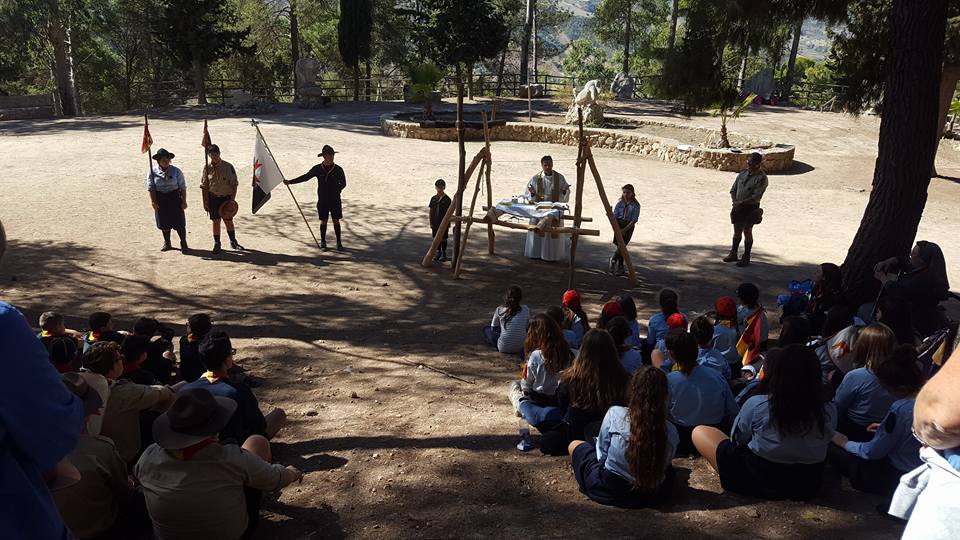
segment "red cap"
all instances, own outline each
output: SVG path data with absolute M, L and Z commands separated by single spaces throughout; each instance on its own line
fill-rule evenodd
M 734 318 L 737 314 L 736 301 L 732 296 L 724 296 L 719 298 L 718 298 L 715 304 L 715 309 L 719 317 L 730 319 Z
M 669 329 L 682 328 L 686 330 L 687 322 L 683 315 L 679 313 L 674 313 L 667 318 L 667 324 Z
M 602 310 L 602 314 L 604 317 L 611 318 L 624 315 L 623 309 L 621 305 L 617 302 L 610 301 L 603 305 Z
M 580 307 L 580 294 L 575 290 L 571 289 L 566 291 L 563 295 L 562 302 L 563 306 L 567 307 L 574 308 Z

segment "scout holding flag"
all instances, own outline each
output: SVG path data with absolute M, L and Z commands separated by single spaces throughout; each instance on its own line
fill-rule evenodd
M 157 161 L 155 166 L 150 161 L 150 171 L 147 177 L 147 187 L 155 214 L 157 228 L 161 230 L 164 241 L 161 251 L 168 251 L 172 249 L 171 242 L 171 229 L 177 230 L 180 241 L 181 252 L 186 255 L 189 251 L 186 238 L 185 216 L 184 211 L 187 207 L 186 188 L 185 178 L 181 170 L 171 164 L 171 160 L 176 156 L 162 147 L 151 159 Z M 144 132 L 140 152 L 149 154 L 153 141 L 149 131 L 147 120 L 145 115 Z
M 236 200 L 238 185 L 238 179 L 233 165 L 221 159 L 221 153 L 218 145 L 212 144 L 207 125 L 205 120 L 201 145 L 205 148 L 206 162 L 202 175 L 201 186 L 204 210 L 208 212 L 212 225 L 214 243 L 213 254 L 222 253 L 220 229 L 221 220 L 225 223 L 230 242 L 231 248 L 235 250 L 241 250 L 245 249 L 237 241 L 233 219 L 239 209 Z

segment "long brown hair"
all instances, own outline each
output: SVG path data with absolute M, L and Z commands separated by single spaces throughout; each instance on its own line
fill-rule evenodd
M 572 406 L 588 410 L 605 411 L 611 406 L 625 404 L 629 376 L 619 360 L 617 349 L 613 339 L 607 331 L 600 329 L 591 329 L 584 337 L 578 353 L 571 366 L 561 372 L 561 381 L 568 389 Z
M 505 324 L 506 323 L 521 311 L 522 291 L 519 286 L 511 286 L 508 289 L 503 300 L 502 306 L 504 309 L 501 316 Z
M 528 359 L 530 354 L 536 350 L 540 350 L 547 370 L 553 373 L 558 373 L 569 366 L 572 358 L 571 352 L 560 327 L 554 320 L 544 314 L 538 314 L 531 319 L 524 345 L 525 355 Z
M 793 344 L 784 348 L 771 350 L 771 355 L 776 351 L 780 356 L 776 361 L 763 367 L 766 374 L 770 422 L 782 437 L 793 434 L 802 435 L 817 428 L 822 435 L 825 431 L 826 417 L 823 407 L 826 400 L 818 357 L 811 349 L 799 344 Z
M 862 329 L 858 334 L 854 348 L 854 365 L 871 369 L 891 355 L 897 345 L 897 338 L 891 329 L 882 323 L 874 323 Z
M 660 369 L 649 366 L 642 366 L 635 374 L 632 379 L 629 392 L 629 406 L 630 436 L 627 453 L 628 462 L 637 488 L 646 491 L 652 491 L 664 481 L 668 464 L 666 427 L 668 386 L 666 374 Z

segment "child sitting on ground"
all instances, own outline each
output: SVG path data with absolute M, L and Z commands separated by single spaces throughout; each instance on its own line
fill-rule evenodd
M 150 340 L 144 336 L 132 335 L 125 338 L 121 347 L 121 351 L 124 361 L 124 370 L 121 378 L 128 380 L 137 384 L 146 385 L 155 385 L 159 384 L 154 375 L 151 371 L 144 369 L 143 365 L 146 361 L 149 354 Z
M 79 333 L 66 329 L 63 316 L 55 312 L 44 312 L 39 319 L 40 332 L 39 337 L 42 344 L 46 347 L 51 363 L 57 368 L 58 372 L 63 373 L 79 371 L 81 363 L 81 355 L 79 345 Z
M 173 350 L 173 343 L 174 331 L 153 318 L 142 317 L 135 322 L 133 329 L 133 335 L 145 337 L 148 341 L 148 355 L 142 366 L 144 370 L 149 371 L 160 384 L 168 384 L 172 377 L 176 363 L 176 356 Z
M 584 335 L 590 328 L 589 319 L 581 304 L 581 299 L 578 291 L 572 289 L 565 292 L 562 299 L 562 306 L 566 321 L 564 333 L 571 348 L 578 349 L 582 340 Z
M 200 359 L 199 350 L 200 343 L 212 329 L 212 324 L 210 316 L 206 314 L 195 314 L 188 317 L 186 328 L 188 333 L 180 338 L 180 374 L 182 381 L 193 382 L 203 374 L 205 369 Z
M 669 373 L 678 369 L 668 353 L 666 342 L 665 338 L 657 341 L 656 346 L 652 351 L 651 356 L 651 363 L 654 367 L 658 367 Z M 687 331 L 687 322 L 682 314 L 676 313 L 667 318 L 668 336 L 670 331 L 677 330 Z
M 521 379 L 512 383 L 510 388 L 509 397 L 516 413 L 536 428 L 545 431 L 554 427 L 562 418 L 562 413 L 558 407 L 556 393 L 559 382 L 559 373 L 570 365 L 573 357 L 558 324 L 545 315 L 539 314 L 531 319 L 525 342 L 525 352 L 528 359 L 521 372 Z
M 759 302 L 760 292 L 757 286 L 752 283 L 741 283 L 737 289 L 736 293 L 741 303 L 737 308 L 737 321 L 740 332 L 746 333 L 750 324 L 755 318 L 759 318 L 759 342 L 757 345 L 758 353 L 766 350 L 769 333 L 769 325 L 765 310 Z
M 521 304 L 522 296 L 522 290 L 517 286 L 511 286 L 507 291 L 502 304 L 496 308 L 490 325 L 483 329 L 484 340 L 497 348 L 499 352 L 507 354 L 517 354 L 522 352 L 527 330 L 530 314 L 528 306 Z
M 445 181 L 439 178 L 435 183 L 436 195 L 432 196 L 429 202 L 429 219 L 433 238 L 436 238 L 439 232 L 439 228 L 451 204 L 451 198 L 445 194 Z M 449 227 L 442 232 L 443 236 L 433 260 L 441 262 L 448 261 L 447 252 L 447 246 Z
M 89 332 L 83 337 L 83 352 L 86 353 L 94 343 L 103 341 L 116 343 L 117 345 L 121 344 L 124 338 L 130 332 L 125 332 L 117 331 L 113 329 L 111 314 L 106 312 L 95 312 L 88 317 Z
M 784 357 L 770 364 L 768 394 L 751 397 L 744 405 L 737 417 L 730 438 L 722 431 L 713 427 L 699 426 L 694 430 L 693 439 L 698 451 L 718 473 L 723 489 L 747 495 L 768 499 L 806 500 L 815 496 L 821 487 L 827 451 L 836 426 L 836 409 L 824 396 L 817 357 L 810 349 L 800 345 L 792 345 L 784 349 L 772 351 Z
M 563 414 L 563 423 L 556 429 L 543 434 L 541 452 L 550 455 L 566 455 L 571 440 L 587 440 L 598 433 L 601 421 L 609 408 L 614 405 L 625 405 L 629 377 L 619 361 L 615 344 L 609 333 L 601 329 L 592 329 L 587 333 L 572 365 L 561 372 L 557 395 L 558 404 Z
M 706 316 L 701 316 L 693 321 L 690 328 L 690 332 L 698 344 L 699 349 L 697 362 L 700 366 L 707 367 L 715 370 L 723 376 L 725 380 L 730 380 L 731 374 L 729 365 L 721 353 L 712 347 L 711 343 L 714 333 L 714 326 Z
M 141 439 L 140 413 L 147 410 L 162 411 L 166 410 L 176 397 L 175 391 L 169 387 L 140 385 L 121 378 L 124 371 L 124 364 L 119 345 L 111 341 L 101 341 L 93 344 L 83 357 L 83 367 L 89 371 L 103 376 L 109 381 L 110 393 L 102 417 L 101 434 L 113 440 L 120 456 L 128 466 L 133 464 L 142 450 Z
M 626 319 L 631 330 L 631 335 L 625 343 L 631 347 L 639 349 L 641 347 L 640 326 L 637 319 L 638 315 L 635 301 L 633 297 L 628 295 L 615 297 L 615 300 L 620 304 L 623 311 L 623 315 Z
M 876 376 L 875 370 L 879 369 L 891 356 L 897 344 L 895 335 L 889 328 L 879 323 L 874 323 L 861 330 L 854 348 L 855 364 L 859 366 L 846 374 L 837 390 L 834 401 L 838 414 L 838 424 L 837 431 L 847 436 L 851 441 L 865 442 L 873 439 L 873 433 L 867 429 L 870 425 L 881 421 L 895 400 Z
M 654 315 L 649 319 L 647 337 L 643 345 L 645 356 L 650 358 L 651 352 L 655 349 L 659 349 L 664 352 L 663 341 L 670 329 L 668 324 L 668 320 L 672 315 L 679 314 L 683 321 L 683 327 L 686 328 L 687 318 L 684 314 L 680 312 L 678 307 L 679 297 L 678 293 L 672 289 L 663 289 L 659 295 L 659 304 L 662 311 Z
M 923 464 L 919 456 L 921 445 L 913 434 L 913 412 L 916 395 L 923 385 L 923 377 L 917 365 L 917 351 L 910 345 L 900 345 L 895 350 L 891 358 L 877 366 L 875 373 L 879 381 L 896 399 L 880 423 L 868 426 L 868 431 L 874 432 L 871 440 L 862 443 L 851 441 L 841 433 L 835 433 L 833 437 L 834 444 L 829 453 L 831 460 L 850 481 L 855 489 L 876 494 L 888 498 L 892 496 L 903 475 Z
M 628 345 L 629 339 L 631 336 L 631 330 L 625 317 L 620 316 L 614 318 L 606 324 L 606 328 L 617 346 L 620 360 L 624 368 L 628 374 L 633 375 L 642 365 L 642 359 L 639 350 L 634 349 Z
M 713 336 L 710 343 L 711 347 L 717 350 L 723 355 L 730 367 L 732 373 L 740 370 L 741 358 L 737 350 L 737 345 L 740 335 L 737 319 L 737 311 L 736 300 L 730 296 L 724 296 L 717 299 L 715 303 L 715 313 L 716 319 Z
M 697 359 L 698 349 L 695 339 L 683 329 L 673 329 L 666 337 L 667 348 L 672 361 L 678 365 L 679 370 L 670 372 L 667 376 L 670 396 L 669 417 L 677 428 L 679 435 L 677 454 L 688 455 L 696 452 L 691 441 L 691 433 L 697 425 L 708 425 L 724 430 L 730 425 L 738 411 L 729 385 L 720 373 L 714 369 L 699 366 Z
M 663 502 L 670 494 L 674 476 L 671 464 L 678 441 L 677 429 L 667 420 L 666 407 L 668 387 L 665 373 L 651 366 L 642 366 L 632 379 L 628 399 L 628 407 L 611 406 L 605 415 L 595 445 L 579 440 L 572 441 L 568 447 L 575 477 L 582 492 L 598 503 L 629 508 L 652 506 Z
M 235 350 L 232 346 L 229 336 L 224 331 L 213 331 L 204 339 L 200 346 L 201 360 L 207 370 L 196 380 L 183 386 L 180 392 L 200 388 L 205 389 L 215 396 L 220 396 L 230 398 L 237 403 L 237 408 L 230 421 L 220 432 L 221 441 L 232 440 L 236 442 L 244 441 L 252 435 L 261 435 L 271 440 L 280 430 L 286 422 L 286 414 L 281 408 L 275 408 L 265 416 L 262 412 L 255 395 L 247 385 L 230 379 L 229 370 L 234 367 Z

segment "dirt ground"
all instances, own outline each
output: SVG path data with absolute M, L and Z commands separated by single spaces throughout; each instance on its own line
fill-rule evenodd
M 162 253 L 145 186 L 146 157 L 139 153 L 142 118 L 133 115 L 0 123 L 0 211 L 11 245 L 0 273 L 0 298 L 17 305 L 33 322 L 46 308 L 64 312 L 71 327 L 83 328 L 88 312 L 110 310 L 120 327 L 129 327 L 138 315 L 154 316 L 180 328 L 191 313 L 206 312 L 234 338 L 240 364 L 254 377 L 262 407 L 285 407 L 292 421 L 275 441 L 275 458 L 307 471 L 302 485 L 290 486 L 266 502 L 260 538 L 528 537 L 773 538 L 898 538 L 902 528 L 874 511 L 880 499 L 857 493 L 831 473 L 820 498 L 808 504 L 767 502 L 723 493 L 716 478 L 702 459 L 676 459 L 679 479 L 671 503 L 656 509 L 627 511 L 597 506 L 579 493 L 566 460 L 516 451 L 518 425 L 506 397 L 507 382 L 518 374 L 518 363 L 479 344 L 478 334 L 509 284 L 519 284 L 533 311 L 558 303 L 566 284 L 566 267 L 522 258 L 523 234 L 498 231 L 497 255 L 488 257 L 482 232 L 473 232 L 461 280 L 454 282 L 447 268 L 423 269 L 418 263 L 430 244 L 426 207 L 436 177 L 455 183 L 456 144 L 383 137 L 377 122 L 382 113 L 415 110 L 400 104 L 339 104 L 317 112 L 283 108 L 262 117 L 261 129 L 288 178 L 308 170 L 323 143 L 333 145 L 346 172 L 344 239 L 348 252 L 319 253 L 284 187 L 255 217 L 249 210 L 254 131 L 247 119 L 194 109 L 153 114 L 150 127 L 156 144 L 176 153 L 189 185 L 188 230 L 194 254 Z M 797 145 L 797 167 L 788 174 L 771 175 L 763 224 L 756 229 L 755 264 L 744 270 L 720 263 L 730 237 L 728 190 L 734 175 L 601 150 L 594 152 L 608 194 L 616 194 L 623 183 L 634 183 L 644 210 L 631 249 L 640 280 L 636 288 L 603 272 L 612 237 L 594 188 L 588 184 L 584 209 L 602 236 L 581 241 L 577 282 L 590 314 L 615 294 L 635 295 L 644 321 L 655 311 L 655 295 L 664 285 L 680 289 L 682 310 L 699 314 L 743 280 L 757 281 L 769 306 L 791 279 L 809 277 L 819 262 L 841 262 L 866 205 L 876 150 L 878 120 L 765 107 L 736 120 L 730 131 Z M 250 251 L 212 256 L 209 220 L 202 211 L 197 180 L 203 163 L 201 144 L 202 118 L 209 118 L 211 136 L 241 175 L 239 239 Z M 576 149 L 552 145 L 496 141 L 492 146 L 494 198 L 520 193 L 542 154 L 553 154 L 557 169 L 573 179 Z M 933 179 L 919 237 L 939 242 L 949 262 L 960 261 L 960 244 L 955 242 L 960 179 Z M 664 119 L 672 116 L 661 103 L 617 105 L 614 114 Z M 942 174 L 960 178 L 960 152 L 946 141 L 937 162 Z M 314 183 L 293 189 L 316 231 Z M 715 126 L 714 117 L 672 118 L 676 122 Z M 960 264 L 952 265 L 950 278 L 960 283 Z M 462 381 L 417 365 L 423 364 L 447 371 Z M 469 143 L 468 160 L 481 146 Z

